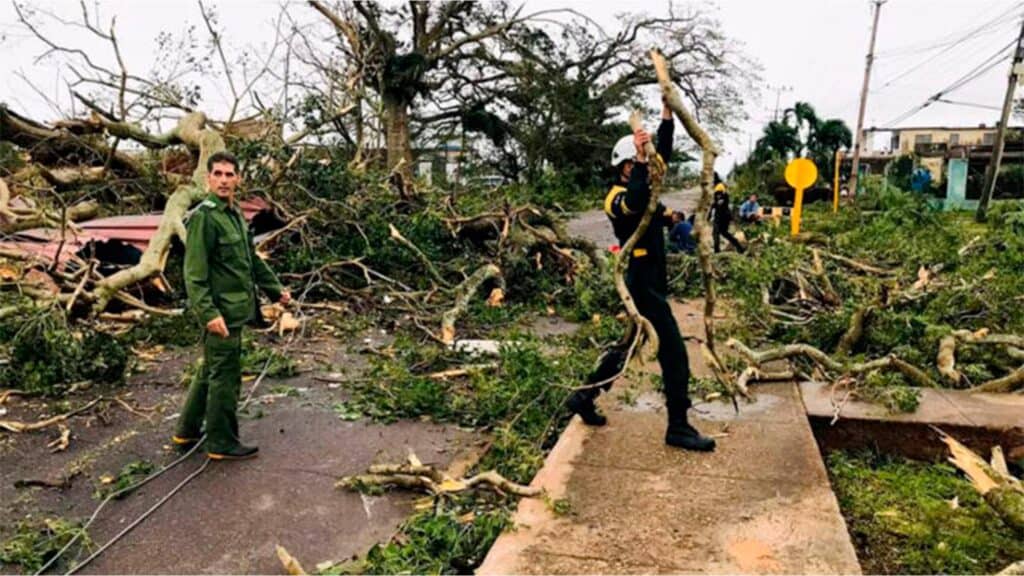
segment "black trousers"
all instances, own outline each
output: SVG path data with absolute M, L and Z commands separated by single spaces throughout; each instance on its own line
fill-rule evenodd
M 728 223 L 720 225 L 716 223 L 713 227 L 713 242 L 715 254 L 720 252 L 720 237 L 724 237 L 736 250 L 738 252 L 743 253 L 745 250 L 739 242 L 729 231 L 729 227 Z
M 688 393 L 690 373 L 685 344 L 671 310 L 664 290 L 658 290 L 663 282 L 657 282 L 655 267 L 641 264 L 627 271 L 626 283 L 641 315 L 651 322 L 659 338 L 658 360 L 661 368 L 669 425 L 686 423 L 686 411 L 691 405 Z M 594 370 L 587 379 L 587 383 L 591 384 L 610 379 L 622 370 L 632 337 L 621 342 L 603 354 Z M 603 390 L 608 390 L 612 386 L 610 382 L 601 387 L 582 390 L 577 393 L 592 401 Z

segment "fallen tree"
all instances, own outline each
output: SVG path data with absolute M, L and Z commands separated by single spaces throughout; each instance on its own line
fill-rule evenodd
M 995 446 L 992 451 L 992 459 L 989 463 L 948 434 L 938 431 L 943 442 L 949 447 L 950 453 L 949 461 L 964 473 L 978 492 L 1006 523 L 1024 535 L 1024 486 L 1021 481 L 1010 475 L 1001 448 Z

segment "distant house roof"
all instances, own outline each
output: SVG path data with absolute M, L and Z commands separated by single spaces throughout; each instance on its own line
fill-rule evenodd
M 970 126 L 917 126 L 890 128 L 885 128 L 871 127 L 864 129 L 869 132 L 890 132 L 913 131 L 950 131 L 987 130 L 995 130 L 996 126 L 988 126 L 984 124 Z M 1008 130 L 1024 131 L 1024 126 L 1008 126 Z

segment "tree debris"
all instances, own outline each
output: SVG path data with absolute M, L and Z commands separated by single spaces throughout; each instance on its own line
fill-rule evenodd
M 1007 524 L 1024 534 L 1024 485 L 1005 470 L 1005 461 L 1000 466 L 998 455 L 992 464 L 987 463 L 978 455 L 949 435 L 937 429 L 942 440 L 949 448 L 951 455 L 948 460 L 966 474 L 974 487 Z
M 287 573 L 293 576 L 301 576 L 307 574 L 297 559 L 293 556 L 281 545 L 276 545 L 276 553 L 284 568 Z
M 81 407 L 63 414 L 32 423 L 26 423 L 10 420 L 0 420 L 0 428 L 16 433 L 35 431 L 60 423 L 76 415 L 89 410 L 105 398 L 99 397 Z
M 540 488 L 525 486 L 510 481 L 493 470 L 483 472 L 470 477 L 457 480 L 431 466 L 422 464 L 411 454 L 409 460 L 406 464 L 390 464 L 374 465 L 369 468 L 367 474 L 344 477 L 335 484 L 336 487 L 357 490 L 361 487 L 372 486 L 395 486 L 408 489 L 421 490 L 437 495 L 461 492 L 478 487 L 485 487 L 500 493 L 507 493 L 522 497 L 535 497 L 543 493 Z

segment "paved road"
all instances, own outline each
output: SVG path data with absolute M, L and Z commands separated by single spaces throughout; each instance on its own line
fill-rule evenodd
M 591 240 L 600 248 L 606 248 L 617 243 L 606 215 L 602 210 L 592 210 L 579 214 L 567 223 L 567 228 L 571 235 L 584 237 Z M 680 210 L 689 215 L 696 207 L 701 192 L 696 188 L 665 194 L 661 200 L 666 206 L 675 210 Z

